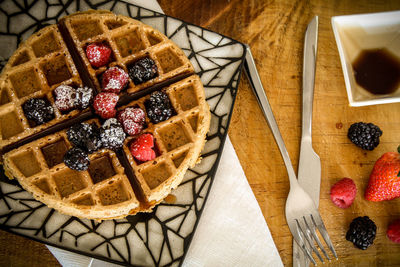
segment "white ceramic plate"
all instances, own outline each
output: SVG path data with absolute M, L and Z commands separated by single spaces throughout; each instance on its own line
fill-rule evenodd
M 105 9 L 137 19 L 159 30 L 182 48 L 191 61 L 205 88 L 206 96 L 212 114 L 210 130 L 207 137 L 207 142 L 202 153 L 202 161 L 194 168 L 188 170 L 182 183 L 173 193 L 178 199 L 172 204 L 163 202 L 155 208 L 154 212 L 147 214 L 142 213 L 119 220 L 110 220 L 99 223 L 94 221 L 63 215 L 34 200 L 31 194 L 9 181 L 0 170 L 0 177 L 5 181 L 0 183 L 0 229 L 24 236 L 50 245 L 93 257 L 129 266 L 177 266 L 181 264 L 188 249 L 213 181 L 226 136 L 239 81 L 245 50 L 243 44 L 222 35 L 159 13 L 133 5 L 121 0 L 110 1 L 88 0 L 65 1 L 51 0 L 26 1 L 14 0 L 7 0 L 0 3 L 0 70 L 20 42 L 24 40 L 35 31 L 49 24 L 54 24 L 61 17 L 79 10 L 96 9 Z

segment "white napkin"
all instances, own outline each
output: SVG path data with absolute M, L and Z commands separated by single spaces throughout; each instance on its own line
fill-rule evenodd
M 228 136 L 225 143 L 224 148 L 216 175 L 201 217 L 183 264 L 183 266 L 274 266 L 283 266 L 282 262 L 260 208 L 248 182 Z M 117 265 L 77 254 L 53 247 L 47 246 L 51 252 L 55 256 L 62 266 L 87 267 L 112 267 Z M 132 3 L 163 13 L 156 0 L 141 1 L 137 0 L 131 0 Z

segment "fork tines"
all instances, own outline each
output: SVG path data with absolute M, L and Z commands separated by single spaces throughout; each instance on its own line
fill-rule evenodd
M 331 251 L 336 259 L 338 258 L 335 250 L 323 222 L 321 217 L 318 212 L 314 212 L 308 216 L 304 216 L 298 219 L 295 219 L 297 227 L 296 228 L 297 234 L 293 234 L 294 238 L 300 247 L 312 262 L 316 265 L 316 262 L 312 255 L 313 250 L 322 263 L 324 260 L 314 243 L 314 239 L 318 246 L 327 259 L 330 260 L 330 258 L 328 254 L 324 248 L 317 234 L 316 229 L 319 229 L 320 234 Z M 307 242 L 303 241 L 306 240 Z

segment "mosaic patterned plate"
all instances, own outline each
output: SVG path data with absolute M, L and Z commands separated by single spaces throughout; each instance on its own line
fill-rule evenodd
M 137 19 L 159 30 L 182 48 L 193 64 L 205 87 L 207 100 L 210 106 L 212 115 L 211 125 L 201 163 L 188 171 L 181 185 L 173 193 L 177 200 L 172 204 L 164 202 L 157 206 L 152 213 L 129 216 L 124 219 L 99 222 L 62 215 L 34 199 L 31 194 L 22 189 L 17 182 L 8 180 L 1 170 L 0 195 L 0 229 L 24 236 L 37 241 L 85 255 L 120 264 L 136 266 L 176 266 L 182 263 L 191 241 L 197 224 L 199 220 L 213 180 L 226 136 L 241 71 L 245 50 L 242 44 L 229 38 L 168 16 L 121 1 L 97 1 L 81 0 L 77 1 L 57 0 L 15 0 L 0 2 L 0 71 L 20 42 L 26 39 L 34 32 L 47 25 L 56 23 L 58 18 L 78 10 L 97 9 L 105 9 Z

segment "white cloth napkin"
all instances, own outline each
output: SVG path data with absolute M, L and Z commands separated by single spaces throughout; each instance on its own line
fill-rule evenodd
M 283 266 L 282 262 L 262 213 L 257 201 L 249 185 L 231 142 L 228 136 L 226 140 L 223 152 L 216 175 L 201 217 L 183 264 L 183 266 L 193 267 L 202 266 Z M 53 247 L 47 246 L 63 267 L 112 267 L 117 265 L 77 254 Z M 131 0 L 132 3 L 163 13 L 156 0 L 141 1 L 137 0 Z

